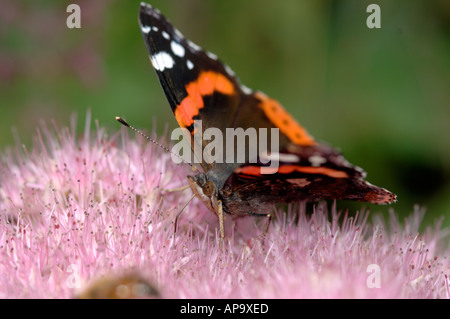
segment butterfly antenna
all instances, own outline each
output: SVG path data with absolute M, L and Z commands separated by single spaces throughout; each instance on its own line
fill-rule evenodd
M 116 117 L 116 120 L 126 127 L 137 133 L 156 145 L 160 147 L 165 150 L 174 155 L 180 159 L 185 163 L 190 165 L 191 167 L 195 168 L 191 163 L 187 162 L 179 155 L 173 152 L 163 145 L 158 142 L 154 139 L 150 137 L 126 122 L 123 118 L 119 117 Z

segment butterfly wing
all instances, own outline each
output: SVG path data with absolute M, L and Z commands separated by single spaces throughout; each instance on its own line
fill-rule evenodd
M 229 66 L 223 63 L 213 54 L 203 50 L 191 41 L 187 39 L 156 9 L 147 4 L 142 3 L 140 8 L 139 15 L 140 28 L 154 68 L 177 121 L 180 127 L 188 129 L 192 146 L 200 144 L 200 149 L 204 149 L 208 141 L 203 138 L 200 142 L 194 139 L 194 132 L 199 133 L 195 126 L 197 120 L 202 120 L 201 132 L 204 133 L 209 128 L 218 128 L 223 134 L 223 147 L 228 139 L 226 128 L 241 128 L 248 134 L 248 129 L 254 129 L 259 133 L 260 128 L 268 130 L 267 140 L 271 141 L 271 129 L 281 128 L 280 143 L 283 149 L 292 140 L 302 145 L 311 145 L 315 144 L 313 139 L 277 102 L 268 98 L 263 94 L 252 90 L 241 84 L 239 80 Z M 244 162 L 248 162 L 251 154 L 258 152 L 255 148 L 259 143 L 247 139 L 234 144 L 234 154 L 246 152 Z M 217 168 L 230 172 L 239 165 L 236 161 L 224 159 L 228 163 Z M 210 161 L 203 159 L 203 166 L 207 171 L 218 164 L 208 165 Z M 269 141 L 267 148 L 271 146 Z
M 232 122 L 239 104 L 239 98 L 241 93 L 239 81 L 234 76 L 228 66 L 220 62 L 214 54 L 203 50 L 191 41 L 187 39 L 156 9 L 147 4 L 142 3 L 139 12 L 139 21 L 142 34 L 149 53 L 151 62 L 157 74 L 163 89 L 180 127 L 185 128 L 190 132 L 188 138 L 193 148 L 196 143 L 201 143 L 200 149 L 204 149 L 206 141 L 194 140 L 194 132 L 202 133 L 209 128 L 217 128 L 224 132 L 226 127 Z M 204 159 L 203 166 L 206 170 L 213 168 Z M 202 121 L 201 128 L 195 125 L 198 120 Z
M 226 210 L 237 215 L 260 214 L 267 214 L 267 208 L 269 204 L 295 202 L 303 200 L 312 201 L 323 199 L 329 199 L 348 200 L 368 202 L 376 204 L 389 204 L 396 201 L 396 196 L 385 189 L 375 186 L 360 178 L 352 178 L 333 176 L 337 171 L 328 170 L 306 171 L 297 171 L 289 169 L 289 173 L 283 172 L 275 174 L 267 178 L 261 179 L 253 179 L 249 178 L 243 183 L 243 176 L 232 175 L 225 185 L 223 194 L 227 194 L 227 187 L 234 183 L 238 182 L 239 187 L 234 187 L 224 201 Z
M 247 123 L 251 125 L 279 128 L 280 132 L 279 152 L 269 154 L 260 154 L 256 163 L 246 163 L 235 169 L 226 182 L 223 189 L 225 196 L 234 196 L 238 193 L 238 198 L 233 198 L 233 202 L 252 202 L 254 197 L 259 197 L 251 207 L 257 207 L 263 203 L 291 202 L 301 200 L 333 199 L 363 201 L 379 204 L 388 204 L 396 201 L 396 196 L 385 189 L 375 186 L 364 180 L 366 173 L 359 167 L 353 165 L 344 158 L 340 152 L 328 145 L 317 143 L 284 109 L 278 102 L 257 91 L 250 98 L 254 101 L 244 106 L 252 105 L 264 113 L 257 118 L 253 120 L 244 116 L 238 117 L 236 122 L 238 126 Z M 277 160 L 279 165 L 268 171 L 267 159 Z M 242 111 L 241 115 L 250 113 Z M 233 211 L 239 210 L 236 206 Z
M 239 207 L 235 207 L 234 203 L 241 202 L 250 203 L 250 207 L 259 207 L 263 209 L 267 204 L 280 203 L 286 203 L 304 200 L 332 199 L 362 201 L 377 204 L 389 204 L 396 201 L 396 195 L 385 189 L 375 186 L 364 180 L 366 174 L 361 168 L 351 165 L 339 152 L 328 146 L 321 144 L 309 147 L 297 148 L 297 152 L 279 153 L 279 165 L 268 175 L 260 168 L 268 166 L 264 164 L 245 164 L 235 169 L 225 183 L 223 193 L 227 199 L 225 208 L 234 211 L 239 211 Z
M 234 145 L 233 154 L 245 152 L 244 164 L 232 160 L 214 164 L 206 158 L 202 158 L 202 166 L 207 171 L 213 170 L 217 181 L 222 181 L 218 186 L 223 188 L 223 198 L 237 194 L 244 200 L 251 200 L 253 195 L 268 202 L 287 202 L 296 200 L 325 198 L 358 200 L 379 203 L 389 203 L 395 201 L 395 195 L 364 181 L 365 174 L 363 170 L 351 164 L 339 153 L 331 147 L 317 143 L 295 119 L 291 117 L 279 103 L 260 92 L 252 90 L 242 85 L 231 69 L 213 54 L 204 50 L 186 38 L 156 9 L 146 4 L 141 4 L 139 15 L 140 27 L 153 65 L 179 126 L 188 130 L 187 137 L 193 148 L 197 145 L 203 151 L 209 142 L 204 139 L 194 139 L 195 133 L 204 133 L 211 128 L 215 128 L 222 132 L 224 139 L 221 144 L 224 148 L 229 137 L 227 129 L 241 128 L 249 134 L 251 129 L 257 130 L 257 136 L 261 136 L 260 129 L 267 130 L 265 150 L 258 149 L 260 143 L 246 139 Z M 263 174 L 261 168 L 266 167 L 267 157 L 274 159 L 274 155 L 280 160 L 276 173 Z M 272 129 L 279 130 L 276 150 L 274 153 L 271 143 Z M 287 188 L 293 191 L 290 195 L 281 196 Z M 201 126 L 195 125 L 198 120 L 203 121 Z M 256 158 L 250 157 L 256 151 Z M 258 189 L 266 189 L 262 193 Z M 231 153 L 228 148 L 225 153 Z

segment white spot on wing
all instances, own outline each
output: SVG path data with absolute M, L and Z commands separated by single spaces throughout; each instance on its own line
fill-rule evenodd
M 199 46 L 193 42 L 189 40 L 187 40 L 187 42 L 190 48 L 195 51 L 199 51 L 202 50 L 200 46 Z
M 349 162 L 341 155 L 339 155 L 338 158 L 338 160 L 342 163 L 340 164 L 348 167 L 353 167 L 353 165 Z
M 175 35 L 178 39 L 179 40 L 183 39 L 184 37 L 182 33 L 176 28 L 174 28 L 174 33 Z
M 287 162 L 298 163 L 300 162 L 300 158 L 297 155 L 293 154 L 287 154 L 279 153 L 279 160 L 282 162 Z
M 317 154 L 309 156 L 308 160 L 311 164 L 313 167 L 317 167 L 326 162 L 327 160 L 323 157 L 320 155 Z
M 165 31 L 162 31 L 162 35 L 165 39 L 169 40 L 170 39 L 170 35 Z
M 140 5 L 143 6 L 148 7 L 146 8 L 152 9 L 153 8 L 150 4 L 143 2 L 141 2 Z
M 166 52 L 162 51 L 160 52 L 155 54 L 150 57 L 151 62 L 153 66 L 156 70 L 161 72 L 165 69 L 169 69 L 173 67 L 175 63 L 171 55 Z
M 147 7 L 149 7 L 151 9 L 150 14 L 155 17 L 158 18 L 160 17 L 161 13 L 159 10 L 159 9 L 154 8 L 148 5 Z
M 224 67 L 226 71 L 229 75 L 233 77 L 235 76 L 235 72 L 226 64 L 225 63 Z
M 151 27 L 149 26 L 142 26 L 141 28 L 142 32 L 146 33 L 147 34 L 151 31 Z
M 241 91 L 245 94 L 249 95 L 253 93 L 253 90 L 242 84 L 240 86 Z
M 276 161 L 294 163 L 299 163 L 300 161 L 300 157 L 294 154 L 280 153 L 274 153 L 276 152 L 271 153 L 263 152 L 259 155 L 261 160 L 268 161 Z
M 185 48 L 180 44 L 174 41 L 171 41 L 171 48 L 173 53 L 177 56 L 181 58 L 185 55 Z
M 357 166 L 352 167 L 358 172 L 361 174 L 361 178 L 363 179 L 367 177 L 367 173 L 361 168 Z
M 153 26 L 152 29 L 153 31 L 158 32 L 159 30 L 159 28 L 155 26 Z
M 214 54 L 214 53 L 207 51 L 206 53 L 208 57 L 214 60 L 217 60 L 218 59 L 217 55 Z
M 193 61 L 187 60 L 186 63 L 188 69 L 191 70 L 193 69 L 194 65 L 192 62 Z

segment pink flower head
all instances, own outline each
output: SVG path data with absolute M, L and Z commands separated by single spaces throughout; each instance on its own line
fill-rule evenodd
M 402 227 L 391 210 L 389 224 L 380 218 L 369 224 L 368 213 L 361 211 L 352 216 L 337 212 L 334 206 L 329 209 L 325 203 L 320 203 L 310 212 L 303 203 L 278 209 L 265 237 L 261 238 L 266 221 L 250 217 L 233 220 L 226 218 L 227 235 L 223 249 L 219 249 L 217 218 L 197 200 L 191 202 L 180 217 L 177 233 L 174 235 L 173 223 L 176 215 L 192 194 L 190 190 L 171 192 L 166 191 L 185 185 L 189 167 L 173 164 L 169 153 L 139 137 L 130 138 L 124 129 L 109 137 L 101 127 L 91 136 L 88 121 L 84 135 L 77 138 L 73 128 L 61 130 L 42 127 L 31 150 L 17 147 L 1 153 L 0 174 L 0 298 L 70 298 L 82 295 L 103 278 L 130 278 L 142 287 L 151 287 L 152 296 L 167 298 L 450 298 L 447 250 L 441 247 L 444 232 L 439 225 L 420 234 L 418 228 L 424 211 L 416 207 L 411 218 Z M 131 273 L 139 275 L 127 277 Z

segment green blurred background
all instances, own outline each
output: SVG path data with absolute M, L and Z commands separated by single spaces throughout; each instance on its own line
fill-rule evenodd
M 247 86 L 259 89 L 281 102 L 315 138 L 339 147 L 349 161 L 362 167 L 368 172 L 368 180 L 374 184 L 385 187 L 397 194 L 400 202 L 392 206 L 399 215 L 408 215 L 416 203 L 427 207 L 426 223 L 430 223 L 439 216 L 446 215 L 444 225 L 450 225 L 450 0 L 401 0 L 391 1 L 337 0 L 285 0 L 281 1 L 245 0 L 212 1 L 200 0 L 154 0 L 150 3 L 157 7 L 190 39 L 216 54 L 233 68 Z M 92 117 L 113 132 L 121 127 L 113 118 L 119 114 L 138 127 L 150 130 L 155 117 L 160 133 L 166 124 L 175 129 L 176 123 L 149 61 L 137 22 L 137 14 L 140 1 L 122 0 L 71 1 L 15 0 L 0 0 L 0 149 L 15 144 L 12 128 L 17 130 L 21 142 L 29 145 L 40 120 L 55 119 L 60 126 L 68 125 L 71 113 L 78 113 L 79 130 L 83 127 L 86 110 L 91 109 Z M 381 29 L 369 29 L 366 25 L 367 5 L 375 3 L 381 6 Z M 81 29 L 68 29 L 66 8 L 71 2 L 81 6 Z M 359 208 L 359 203 L 339 202 L 340 207 Z M 388 208 L 368 205 L 372 211 L 388 212 Z

